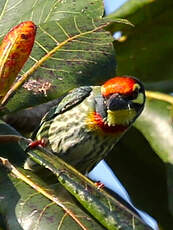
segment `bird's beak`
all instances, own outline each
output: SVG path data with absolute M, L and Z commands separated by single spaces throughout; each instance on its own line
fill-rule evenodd
M 107 109 L 112 111 L 123 110 L 128 110 L 129 108 L 131 103 L 130 102 L 130 101 L 124 99 L 121 95 L 117 94 L 114 94 L 110 96 L 108 100 L 107 98 Z
M 131 101 L 127 100 L 124 99 L 121 95 L 117 94 L 113 94 L 107 100 L 107 122 L 109 126 L 122 125 L 129 125 L 133 120 L 136 116 L 137 113 L 136 113 L 135 109 L 131 105 Z

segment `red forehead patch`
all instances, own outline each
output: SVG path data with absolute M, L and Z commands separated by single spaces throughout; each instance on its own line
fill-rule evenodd
M 104 83 L 101 87 L 101 92 L 103 96 L 107 96 L 114 93 L 127 94 L 131 93 L 133 90 L 134 84 L 136 83 L 135 79 L 134 79 L 130 77 L 125 77 L 121 76 L 123 77 L 116 77 L 109 80 Z

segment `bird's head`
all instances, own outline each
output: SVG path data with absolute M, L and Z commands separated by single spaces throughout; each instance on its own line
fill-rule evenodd
M 126 76 L 122 76 L 120 77 L 115 77 L 111 79 L 104 83 L 101 87 L 101 93 L 104 99 L 105 106 L 106 110 L 106 121 L 109 126 L 122 125 L 128 125 L 132 123 L 139 115 L 143 109 L 145 101 L 145 91 L 143 86 L 141 82 L 135 78 L 133 77 Z
M 93 125 L 92 127 L 99 127 L 104 133 L 107 132 L 114 133 L 114 134 L 123 132 L 125 130 L 133 123 L 143 110 L 145 101 L 145 91 L 143 85 L 140 81 L 133 77 L 127 76 L 119 76 L 111 79 L 105 82 L 101 87 L 101 98 L 96 99 L 96 108 L 95 112 L 92 117 Z

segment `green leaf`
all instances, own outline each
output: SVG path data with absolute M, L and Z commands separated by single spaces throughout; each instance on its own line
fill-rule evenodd
M 120 75 L 124 74 L 138 77 L 143 80 L 150 82 L 168 80 L 172 80 L 173 69 L 171 59 L 172 61 L 172 53 L 173 49 L 172 46 L 173 34 L 171 29 L 173 22 L 172 16 L 173 2 L 170 0 L 159 0 L 155 1 L 145 0 L 140 1 L 136 0 L 131 0 L 126 3 L 119 9 L 110 16 L 110 18 L 124 18 L 128 20 L 136 26 L 134 27 L 125 27 L 113 25 L 110 29 L 113 32 L 122 31 L 122 37 L 118 40 L 115 41 L 116 52 L 117 56 L 118 68 L 117 73 Z
M 14 175 L 7 174 L 1 167 L 0 169 L 0 179 L 1 183 L 0 190 L 1 197 L 0 204 L 0 211 L 5 219 L 9 230 L 37 229 L 38 230 L 53 230 L 58 228 L 67 229 L 70 225 L 70 229 L 75 230 L 82 229 L 62 208 L 58 206 L 53 202 L 45 197 L 34 189 L 20 180 L 14 177 Z M 52 186 L 49 186 L 34 174 L 28 172 L 27 176 L 39 184 L 42 188 L 42 189 L 47 191 L 59 200 L 61 204 L 66 206 L 69 211 L 74 213 L 82 224 L 87 230 L 91 229 L 100 230 L 105 229 L 98 224 L 98 223 L 79 207 L 69 194 L 63 188 L 60 184 L 56 184 Z

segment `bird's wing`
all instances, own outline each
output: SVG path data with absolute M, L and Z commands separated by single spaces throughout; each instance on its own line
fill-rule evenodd
M 74 106 L 78 104 L 84 100 L 88 95 L 89 97 L 89 95 L 92 90 L 93 89 L 89 86 L 82 86 L 84 87 L 77 88 L 73 90 L 63 98 L 59 104 L 56 108 L 55 113 L 55 115 L 62 113 L 70 109 Z
M 82 86 L 84 87 L 76 88 L 71 91 L 63 98 L 62 99 L 59 103 L 59 104 L 50 109 L 50 110 L 45 116 L 42 121 L 42 123 L 49 120 L 53 118 L 59 114 L 61 114 L 70 109 L 77 104 L 78 104 L 84 100 L 90 93 L 92 89 L 90 86 Z
M 83 87 L 76 88 L 69 92 L 66 96 L 61 99 L 57 105 L 52 107 L 49 111 L 43 118 L 39 126 L 34 132 L 32 136 L 33 139 L 35 137 L 37 132 L 43 123 L 48 121 L 52 119 L 58 115 L 59 114 L 61 114 L 70 109 L 74 106 L 78 104 L 84 100 L 89 95 L 92 90 L 93 89 L 89 86 L 81 86 Z

